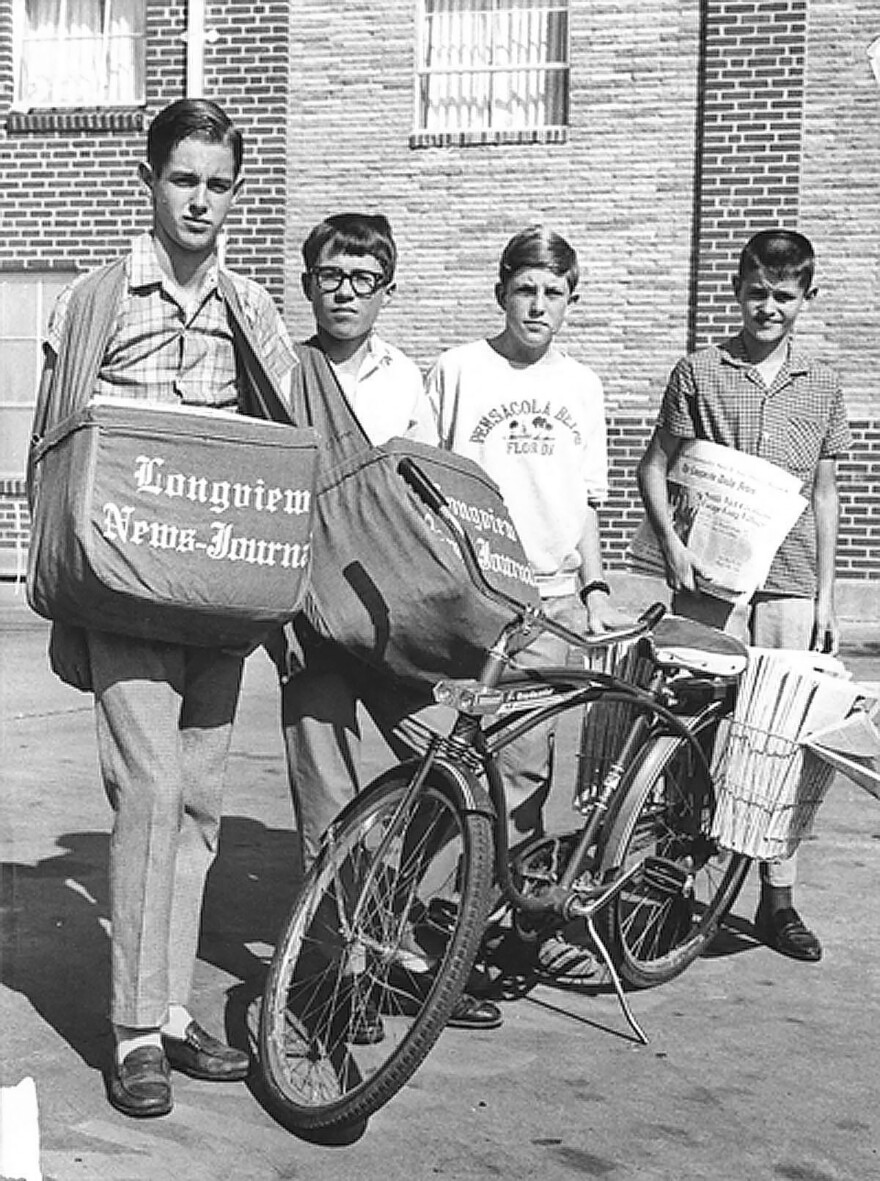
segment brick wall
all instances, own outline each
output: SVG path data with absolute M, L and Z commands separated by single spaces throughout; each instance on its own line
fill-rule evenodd
M 878 415 L 880 399 L 875 375 L 880 367 L 880 237 L 873 228 L 880 224 L 880 92 L 865 51 L 880 31 L 880 10 L 874 0 L 706 0 L 700 85 L 701 105 L 696 197 L 697 245 L 694 273 L 696 296 L 691 311 L 691 338 L 698 344 L 735 328 L 737 311 L 729 293 L 739 245 L 750 233 L 773 224 L 795 225 L 810 237 L 816 249 L 819 295 L 799 321 L 798 334 L 805 347 L 840 370 L 851 413 Z
M 864 51 L 880 30 L 876 0 L 653 0 L 648 19 L 644 0 L 571 0 L 571 120 L 565 142 L 412 148 L 415 0 L 299 0 L 295 3 L 208 3 L 207 23 L 219 36 L 206 50 L 206 92 L 222 100 L 247 132 L 246 190 L 230 222 L 229 262 L 264 282 L 280 301 L 296 336 L 310 332 L 308 308 L 299 292 L 299 243 L 314 221 L 341 208 L 383 209 L 395 225 L 401 252 L 398 294 L 383 314 L 382 329 L 426 367 L 442 348 L 498 329 L 502 318 L 491 297 L 498 254 L 511 232 L 532 221 L 549 221 L 576 244 L 584 267 L 580 302 L 573 308 L 561 343 L 603 376 L 611 416 L 612 498 L 605 515 L 610 558 L 616 562 L 638 513 L 633 472 L 666 376 L 676 358 L 698 338 L 729 330 L 734 306 L 728 292 L 738 239 L 767 220 L 797 220 L 818 246 L 820 295 L 798 329 L 810 350 L 839 366 L 860 436 L 852 473 L 843 466 L 844 521 L 840 560 L 849 577 L 877 576 L 875 520 L 880 516 L 877 461 L 880 403 L 875 377 L 880 367 L 880 183 L 880 95 Z M 148 219 L 148 204 L 135 176 L 143 132 L 13 132 L 4 119 L 12 93 L 11 0 L 0 2 L 0 268 L 94 265 L 118 253 Z M 184 92 L 185 0 L 149 4 L 148 116 Z
M 567 143 L 410 148 L 413 126 L 414 0 L 388 0 L 380 5 L 352 0 L 333 6 L 318 0 L 300 0 L 291 10 L 290 158 L 287 316 L 298 336 L 310 330 L 309 310 L 293 280 L 299 269 L 299 244 L 312 224 L 331 211 L 347 208 L 382 209 L 391 217 L 400 247 L 399 291 L 382 321 L 386 333 L 426 367 L 442 348 L 499 328 L 502 319 L 492 297 L 498 257 L 509 235 L 529 222 L 547 221 L 571 239 L 580 252 L 586 276 L 564 334 L 564 346 L 603 375 L 610 404 L 647 404 L 686 343 L 693 195 L 693 167 L 699 36 L 699 5 L 681 0 L 653 0 L 648 20 L 643 0 L 571 0 L 571 116 Z
M 800 181 L 800 226 L 815 243 L 818 257 L 818 295 L 804 320 L 803 333 L 809 347 L 840 369 L 852 412 L 876 415 L 880 412 L 880 237 L 880 88 L 873 75 L 866 51 L 872 40 L 880 35 L 880 6 L 873 0 L 810 0 L 807 48 L 807 83 L 804 102 L 803 156 Z M 876 468 L 871 479 L 875 491 L 880 483 Z
M 89 270 L 124 252 L 133 237 L 151 224 L 148 196 L 137 175 L 137 165 L 144 157 L 146 126 L 162 106 L 186 94 L 186 0 L 147 4 L 146 108 L 120 112 L 35 113 L 32 117 L 13 112 L 12 0 L 0 1 L 0 270 Z M 244 191 L 228 221 L 227 258 L 230 265 L 262 282 L 281 305 L 285 274 L 283 246 L 286 162 L 289 8 L 287 2 L 217 1 L 206 5 L 206 27 L 214 36 L 205 47 L 204 94 L 221 102 L 245 134 Z M 22 481 L 13 481 L 0 495 L 0 550 L 8 551 L 5 532 L 13 510 L 4 500 L 21 496 Z M 8 572 L 9 554 L 0 553 L 0 573 Z
M 707 0 L 702 35 L 696 198 L 695 298 L 691 307 L 692 343 L 698 348 L 738 329 L 738 310 L 731 298 L 731 278 L 743 243 L 753 232 L 778 224 L 797 226 L 806 48 L 807 0 L 777 0 L 773 3 L 751 3 L 740 0 Z
M 135 172 L 144 152 L 144 127 L 161 107 L 185 94 L 186 0 L 147 4 L 147 110 L 130 118 L 128 127 L 47 130 L 8 120 L 13 88 L 11 45 L 12 0 L 0 0 L 0 247 L 0 269 L 94 267 L 123 252 L 132 237 L 150 224 L 149 203 Z M 285 125 L 288 68 L 287 49 L 289 13 L 287 3 L 217 2 L 207 4 L 206 25 L 219 35 L 205 52 L 205 95 L 220 100 L 245 132 L 245 190 L 229 221 L 228 263 L 262 281 L 281 302 L 283 283 L 283 233 L 285 174 Z

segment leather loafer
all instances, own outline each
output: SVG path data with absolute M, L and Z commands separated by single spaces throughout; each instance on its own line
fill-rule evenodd
M 502 1015 L 499 1007 L 489 1000 L 477 998 L 467 993 L 463 993 L 458 1000 L 447 1022 L 448 1027 L 472 1030 L 489 1030 L 497 1028 L 502 1024 Z
M 114 1061 L 109 1080 L 109 1100 L 114 1107 L 128 1116 L 144 1118 L 168 1115 L 173 1105 L 169 1064 L 161 1048 L 154 1046 L 144 1046 L 129 1052 L 121 1063 Z
M 211 1081 L 239 1081 L 247 1076 L 250 1066 L 249 1054 L 229 1046 L 209 1034 L 192 1020 L 186 1029 L 184 1039 L 179 1039 L 164 1034 L 162 1039 L 168 1061 L 172 1067 L 194 1078 Z
M 788 907 L 772 912 L 767 908 L 759 905 L 754 921 L 755 934 L 764 944 L 782 954 L 804 962 L 818 962 L 822 956 L 822 950 L 820 942 L 816 935 L 807 928 L 794 908 Z

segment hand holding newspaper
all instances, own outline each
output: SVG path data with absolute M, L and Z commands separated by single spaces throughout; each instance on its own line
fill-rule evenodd
M 720 445 L 700 440 L 685 440 L 668 472 L 669 504 L 675 530 L 705 575 L 698 580 L 701 591 L 730 601 L 749 597 L 764 584 L 777 550 L 807 505 L 799 478 L 766 460 Z M 665 565 L 657 537 L 646 517 L 630 540 L 629 557 L 634 568 L 656 574 L 665 574 Z

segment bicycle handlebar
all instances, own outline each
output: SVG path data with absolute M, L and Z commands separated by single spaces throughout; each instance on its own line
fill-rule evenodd
M 434 512 L 439 515 L 443 509 L 448 509 L 448 504 L 442 492 L 418 466 L 410 458 L 402 458 L 398 464 L 398 472 L 421 500 Z
M 529 610 L 523 603 L 490 583 L 481 568 L 469 535 L 451 511 L 443 492 L 413 460 L 405 457 L 399 461 L 397 471 L 424 504 L 442 520 L 455 537 L 460 554 L 471 579 L 490 598 L 509 607 L 520 617 Z M 665 606 L 659 601 L 648 607 L 633 624 L 599 633 L 594 636 L 581 636 L 542 615 L 540 623 L 543 627 L 578 647 L 586 649 L 604 646 L 617 641 L 633 639 L 653 629 L 666 612 Z

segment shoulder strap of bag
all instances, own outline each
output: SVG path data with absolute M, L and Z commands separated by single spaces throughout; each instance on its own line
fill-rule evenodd
M 227 308 L 237 359 L 246 379 L 239 392 L 239 411 L 247 416 L 296 425 L 296 420 L 279 389 L 260 358 L 251 336 L 237 291 L 229 275 L 220 270 L 219 277 L 219 286 Z
M 84 406 L 92 395 L 97 377 L 115 320 L 125 273 L 125 258 L 121 258 L 82 278 L 71 293 L 64 321 L 59 352 L 48 380 L 41 386 L 40 395 L 33 422 L 32 439 L 39 440 L 51 428 Z
M 65 317 L 57 357 L 47 353 L 40 381 L 32 424 L 26 471 L 29 506 L 33 509 L 36 497 L 36 466 L 46 438 L 72 415 L 86 405 L 91 398 L 119 307 L 125 277 L 125 257 L 115 261 L 82 278 L 71 293 Z
M 335 463 L 363 452 L 372 445 L 369 438 L 347 398 L 338 378 L 326 356 L 317 344 L 310 342 L 294 344 L 294 350 L 300 363 L 298 369 L 299 379 L 292 393 L 295 408 L 299 399 L 306 422 L 318 429 Z

